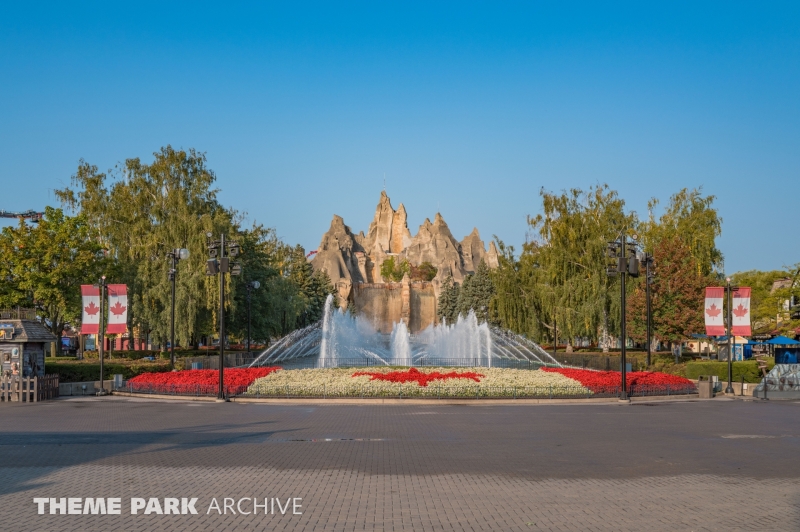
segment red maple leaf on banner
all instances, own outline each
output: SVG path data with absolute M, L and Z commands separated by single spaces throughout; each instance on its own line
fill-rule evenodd
M 92 316 L 98 313 L 99 311 L 99 307 L 95 305 L 93 301 L 83 310 L 85 310 L 87 314 Z
M 744 305 L 740 304 L 738 304 L 740 305 L 732 310 L 733 314 L 740 318 L 744 317 L 748 312 L 748 309 L 742 306 Z
M 117 302 L 114 306 L 110 307 L 110 312 L 111 312 L 116 315 L 120 315 L 124 313 L 126 309 L 126 307 L 121 305 L 118 300 Z
M 721 311 L 721 309 L 717 308 L 715 304 L 712 304 L 710 308 L 706 309 L 706 313 L 710 316 L 712 317 L 716 317 L 720 315 Z

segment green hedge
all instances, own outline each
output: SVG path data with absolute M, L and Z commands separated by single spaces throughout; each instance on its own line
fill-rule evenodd
M 99 363 L 91 363 L 71 362 L 59 363 L 45 361 L 45 370 L 46 374 L 59 374 L 59 382 L 71 382 L 98 381 L 100 378 L 100 368 Z M 112 379 L 114 374 L 122 374 L 126 380 L 143 373 L 169 371 L 169 363 L 126 364 L 104 363 L 104 378 L 108 380 Z
M 728 377 L 728 366 L 727 362 L 721 361 L 691 361 L 686 363 L 686 377 L 690 379 L 696 379 L 700 376 L 713 375 L 717 376 L 722 381 L 726 381 Z M 744 382 L 753 383 L 760 382 L 762 377 L 755 360 L 749 360 L 745 361 L 736 361 L 732 363 L 732 369 L 733 381 L 740 382 L 744 375 Z M 774 365 L 774 358 L 766 358 L 767 368 L 769 371 Z

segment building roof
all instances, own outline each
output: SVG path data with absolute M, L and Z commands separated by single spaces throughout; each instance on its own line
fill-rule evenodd
M 20 343 L 33 342 L 56 342 L 58 338 L 45 328 L 39 321 L 29 320 L 4 319 L 0 321 L 0 327 L 9 327 L 11 324 L 15 330 L 11 339 L 0 340 L 0 342 Z

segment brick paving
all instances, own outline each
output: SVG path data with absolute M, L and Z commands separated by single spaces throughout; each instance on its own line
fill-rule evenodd
M 501 406 L 415 405 L 298 405 L 168 402 L 108 398 L 62 400 L 30 405 L 0 405 L 0 530 L 41 530 L 747 530 L 797 530 L 800 526 L 800 403 L 719 400 L 676 403 Z M 122 515 L 38 515 L 33 497 L 120 497 Z M 302 498 L 302 515 L 226 514 L 206 513 L 214 497 L 222 508 L 225 498 L 241 499 Z M 197 497 L 197 515 L 130 515 L 130 497 Z M 245 501 L 242 510 L 253 510 Z

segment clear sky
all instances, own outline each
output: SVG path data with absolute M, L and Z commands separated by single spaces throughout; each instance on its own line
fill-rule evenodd
M 458 239 L 477 226 L 486 241 L 493 235 L 518 246 L 525 240 L 526 215 L 539 212 L 539 189 L 558 190 L 607 182 L 643 217 L 649 197 L 667 198 L 682 187 L 698 187 L 715 196 L 724 222 L 720 246 L 726 257 L 726 270 L 773 269 L 799 262 L 796 199 L 800 193 L 800 2 L 680 3 L 455 2 L 274 3 L 196 2 L 183 4 L 139 1 L 86 3 L 8 2 L 0 5 L 0 210 L 22 210 L 56 203 L 51 190 L 67 185 L 81 157 L 105 170 L 132 156 L 152 160 L 152 153 L 165 144 L 204 151 L 218 177 L 222 202 L 275 229 L 287 241 L 315 249 L 334 212 L 356 231 L 367 229 L 384 182 L 394 205 L 405 203 L 412 233 L 439 209 Z

